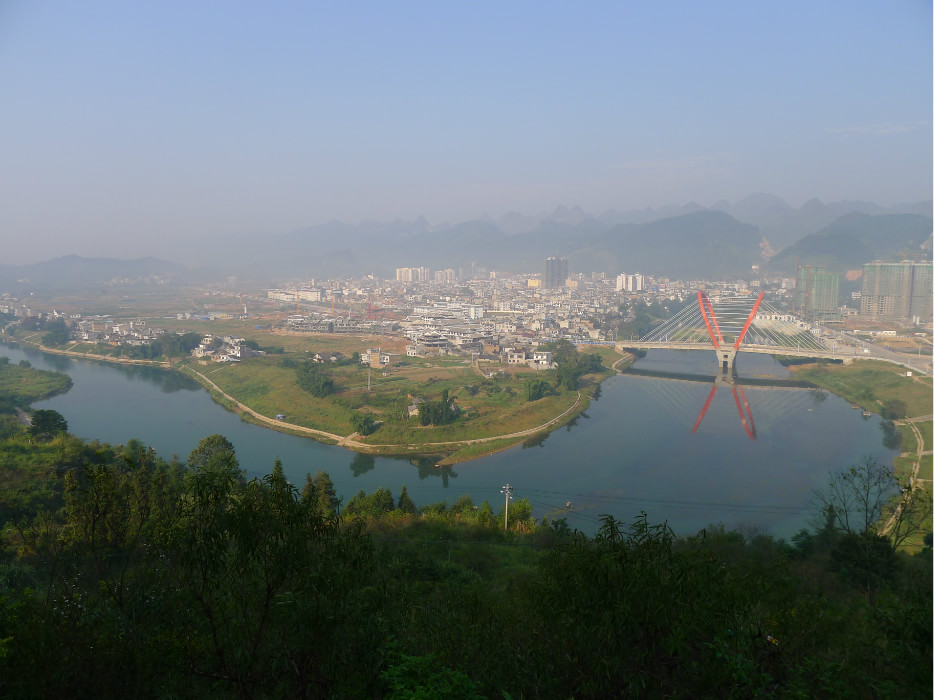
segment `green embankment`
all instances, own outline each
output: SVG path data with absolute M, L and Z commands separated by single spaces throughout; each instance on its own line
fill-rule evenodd
M 874 360 L 858 360 L 848 365 L 822 364 L 799 366 L 790 368 L 796 378 L 804 379 L 829 390 L 851 402 L 856 403 L 875 413 L 880 413 L 887 404 L 894 401 L 903 402 L 908 416 L 930 415 L 932 410 L 932 381 L 930 377 L 907 377 L 904 369 L 896 365 Z
M 527 436 L 512 437 L 498 444 L 436 446 L 431 443 L 460 443 L 537 429 L 558 418 L 549 429 L 561 426 L 583 410 L 594 387 L 613 372 L 609 370 L 580 377 L 583 396 L 578 402 L 578 391 L 559 387 L 553 372 L 536 373 L 532 370 L 499 371 L 500 366 L 482 363 L 479 370 L 466 359 L 450 357 L 429 359 L 406 358 L 385 369 L 373 369 L 354 363 L 324 364 L 325 369 L 335 381 L 336 393 L 320 399 L 301 389 L 296 382 L 296 371 L 311 353 L 308 344 L 303 351 L 250 359 L 240 363 L 212 364 L 185 362 L 224 392 L 265 417 L 286 416 L 282 425 L 262 424 L 287 431 L 286 423 L 345 436 L 354 432 L 350 421 L 355 412 L 369 413 L 381 424 L 371 436 L 355 438 L 368 446 L 367 452 L 390 454 L 422 449 L 428 452 L 450 452 L 449 462 L 463 461 L 523 441 Z M 455 400 L 460 416 L 449 425 L 421 426 L 417 417 L 408 417 L 407 408 L 415 397 L 436 401 L 445 391 Z M 536 401 L 526 400 L 526 380 L 534 377 L 550 380 L 553 392 Z M 615 362 L 621 356 L 607 348 L 595 348 L 604 362 Z M 345 346 L 342 352 L 349 355 L 351 349 Z
M 33 402 L 67 391 L 72 385 L 71 379 L 67 375 L 52 371 L 35 369 L 29 366 L 10 363 L 8 358 L 2 356 L 2 349 L 0 349 L 0 403 L 4 403 L 9 406 L 24 408 Z

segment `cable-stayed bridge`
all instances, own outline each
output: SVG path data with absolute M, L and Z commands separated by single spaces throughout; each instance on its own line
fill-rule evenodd
M 810 357 L 850 359 L 854 351 L 841 352 L 834 346 L 829 347 L 810 331 L 808 325 L 801 322 L 793 315 L 779 310 L 763 300 L 763 293 L 756 297 L 716 297 L 712 300 L 703 290 L 698 290 L 696 300 L 669 319 L 658 325 L 637 341 L 617 343 L 618 348 L 697 350 L 714 350 L 723 374 L 732 372 L 736 356 L 740 349 L 744 352 Z

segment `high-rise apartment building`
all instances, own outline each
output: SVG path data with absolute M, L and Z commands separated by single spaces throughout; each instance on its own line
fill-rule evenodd
M 453 269 L 450 268 L 434 272 L 434 279 L 435 283 L 444 284 L 454 284 L 457 280 L 457 272 Z
M 911 262 L 889 263 L 874 261 L 863 266 L 862 286 L 860 298 L 860 314 L 870 319 L 889 320 L 914 319 L 921 323 L 930 322 L 932 314 L 932 262 Z
M 621 273 L 616 279 L 616 291 L 643 291 L 644 287 L 644 276 L 638 273 L 632 274 Z
M 840 318 L 839 306 L 839 288 L 840 278 L 839 274 L 827 272 L 825 268 L 807 265 L 797 267 L 794 311 L 800 317 L 810 321 L 827 320 L 836 320 Z
M 458 276 L 461 281 L 468 281 L 482 278 L 483 274 L 484 268 L 475 261 L 472 261 L 460 266 Z
M 568 277 L 568 263 L 567 258 L 559 257 L 548 257 L 545 262 L 545 266 L 543 280 L 543 287 L 548 288 L 555 288 L 563 286 Z
M 425 282 L 430 281 L 430 270 L 426 267 L 417 267 L 413 268 L 407 267 L 396 269 L 396 281 L 403 282 Z

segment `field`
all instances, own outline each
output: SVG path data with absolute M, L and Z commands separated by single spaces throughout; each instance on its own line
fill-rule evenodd
M 906 377 L 904 368 L 880 361 L 867 360 L 858 360 L 848 365 L 819 364 L 795 366 L 790 368 L 796 378 L 807 380 L 830 391 L 875 413 L 881 413 L 883 406 L 890 401 L 898 400 L 904 402 L 908 416 L 930 415 L 932 411 L 932 382 L 930 377 Z
M 357 435 L 352 439 L 376 452 L 420 451 L 449 453 L 447 461 L 456 462 L 481 456 L 522 442 L 527 436 L 490 440 L 498 436 L 536 429 L 560 417 L 549 429 L 562 425 L 585 408 L 592 388 L 611 371 L 580 378 L 581 391 L 558 388 L 537 401 L 528 401 L 525 385 L 529 377 L 543 378 L 556 385 L 553 372 L 538 373 L 530 368 L 508 367 L 490 361 L 474 366 L 469 358 L 446 356 L 438 358 L 412 358 L 396 353 L 389 368 L 371 368 L 356 362 L 325 365 L 336 383 L 336 393 L 319 399 L 297 386 L 297 367 L 315 352 L 339 351 L 347 356 L 375 346 L 398 353 L 402 341 L 394 338 L 338 335 L 288 335 L 253 333 L 257 343 L 276 343 L 287 349 L 286 353 L 250 359 L 240 363 L 208 364 L 188 360 L 184 363 L 201 373 L 225 393 L 269 419 L 283 414 L 283 429 L 292 424 L 345 436 L 355 433 L 350 420 L 357 411 L 371 414 L 380 425 L 374 434 L 364 437 Z M 421 426 L 417 417 L 408 417 L 407 408 L 416 397 L 427 401 L 438 400 L 445 390 L 454 399 L 460 415 L 450 425 Z M 597 350 L 608 364 L 621 357 L 607 347 Z M 232 323 L 221 332 L 238 332 Z M 475 440 L 486 440 L 478 445 L 469 443 Z

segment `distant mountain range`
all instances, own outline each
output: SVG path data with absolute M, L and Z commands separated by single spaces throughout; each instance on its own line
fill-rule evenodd
M 187 268 L 181 264 L 150 257 L 126 260 L 107 258 L 86 258 L 75 255 L 69 255 L 29 265 L 0 265 L 0 293 L 22 294 L 31 291 L 53 292 L 94 288 L 107 288 L 145 284 L 162 284 L 182 278 L 188 273 Z
M 859 269 L 864 263 L 879 259 L 888 260 L 930 258 L 931 248 L 932 222 L 930 218 L 913 214 L 894 214 L 877 216 L 855 213 L 851 213 L 838 218 L 820 231 L 806 236 L 773 257 L 769 262 L 769 270 L 777 272 L 794 272 L 796 259 L 801 264 L 823 265 L 830 271 L 841 272 L 850 269 Z
M 422 217 L 411 221 L 348 223 L 335 221 L 279 235 L 260 235 L 191 240 L 185 249 L 185 265 L 152 258 L 122 261 L 70 256 L 28 266 L 0 266 L 0 293 L 28 289 L 52 291 L 93 286 L 216 279 L 235 274 L 247 283 L 271 284 L 288 279 L 334 278 L 372 273 L 391 278 L 397 266 L 427 266 L 434 270 L 458 267 L 472 261 L 491 269 L 510 272 L 540 272 L 546 256 L 567 256 L 571 272 L 638 272 L 684 279 L 746 277 L 754 264 L 774 273 L 791 274 L 795 263 L 819 264 L 838 271 L 855 268 L 871 260 L 931 255 L 932 202 L 924 202 L 888 208 L 865 202 L 839 202 L 824 204 L 814 199 L 795 209 L 772 195 L 755 194 L 734 204 L 722 201 L 709 208 L 696 204 L 621 212 L 607 211 L 597 217 L 577 207 L 559 207 L 547 215 L 528 216 L 512 212 L 496 218 L 485 216 L 470 221 L 433 225 Z
M 861 249 L 875 257 L 895 256 L 917 248 L 931 233 L 932 202 L 924 202 L 888 208 L 865 202 L 838 202 L 825 204 L 813 199 L 797 209 L 770 195 L 757 194 L 734 204 L 721 201 L 709 209 L 697 204 L 622 212 L 608 211 L 596 217 L 578 207 L 559 207 L 549 214 L 527 216 L 513 211 L 497 218 L 486 216 L 471 221 L 433 226 L 423 218 L 385 223 L 368 222 L 356 225 L 334 222 L 296 231 L 274 238 L 272 246 L 253 247 L 252 268 L 256 274 L 276 273 L 308 277 L 346 275 L 367 272 L 390 276 L 396 266 L 427 266 L 433 269 L 455 267 L 472 260 L 491 269 L 519 272 L 538 271 L 547 255 L 568 256 L 571 271 L 615 274 L 624 271 L 692 278 L 745 275 L 753 264 L 764 265 L 779 251 L 810 235 L 821 233 L 843 217 L 835 230 L 837 236 L 865 239 L 865 225 L 878 229 L 878 243 Z M 797 254 L 806 259 L 811 253 L 807 246 Z M 834 268 L 850 264 L 843 258 Z M 851 214 L 866 217 L 846 220 Z
M 855 201 L 840 201 L 826 204 L 817 199 L 811 199 L 796 209 L 780 198 L 769 194 L 755 193 L 733 204 L 722 199 L 708 208 L 694 202 L 679 206 L 669 205 L 656 209 L 650 208 L 623 211 L 609 210 L 598 216 L 591 215 L 579 208 L 559 207 L 549 215 L 526 216 L 512 212 L 496 219 L 482 217 L 508 235 L 534 231 L 544 220 L 579 225 L 589 219 L 595 219 L 608 226 L 620 224 L 645 223 L 702 211 L 721 211 L 744 223 L 754 224 L 775 250 L 779 250 L 807 235 L 819 231 L 841 216 L 852 213 L 876 215 L 889 214 L 916 214 L 932 218 L 932 201 L 884 207 L 871 202 Z

